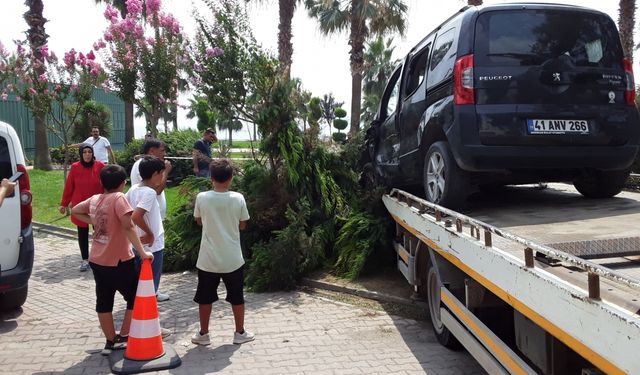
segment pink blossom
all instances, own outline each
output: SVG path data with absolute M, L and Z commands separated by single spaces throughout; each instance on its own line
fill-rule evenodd
M 8 98 L 8 94 L 6 93 L 2 93 L 2 95 L 0 97 L 2 101 L 6 101 Z
M 20 102 L 22 99 L 20 96 L 16 96 L 16 101 Z
M 73 49 L 70 50 L 70 51 L 64 54 L 64 62 L 66 67 L 68 68 L 72 68 L 75 63 L 76 59 L 76 51 Z
M 37 91 L 32 87 L 31 86 L 28 90 L 30 94 L 35 95 L 37 94 Z
M 113 23 L 114 23 L 113 19 L 115 18 L 116 20 L 115 22 L 117 22 L 119 16 L 119 12 L 117 9 L 113 8 L 111 4 L 108 4 L 104 13 L 104 17 L 108 20 L 109 20 Z
M 142 7 L 139 0 L 127 0 L 126 3 L 127 8 L 127 12 L 133 16 L 137 15 L 138 14 L 142 11 Z
M 86 58 L 87 56 L 87 59 L 91 60 L 95 60 L 95 56 L 93 51 L 91 51 L 87 54 Z
M 104 40 L 108 42 L 114 41 L 113 40 L 113 36 L 111 32 L 107 31 L 108 32 L 105 32 L 104 36 Z
M 225 52 L 224 51 L 222 48 L 218 47 L 214 47 L 212 48 L 210 47 L 206 49 L 206 54 L 208 58 L 216 57 L 221 55 Z
M 42 74 L 38 76 L 38 80 L 41 82 L 46 82 L 47 80 L 47 78 L 45 74 Z
M 80 66 L 85 66 L 86 64 L 86 58 L 84 54 L 80 52 L 78 55 L 77 62 Z
M 146 1 L 147 13 L 150 14 L 155 13 L 159 11 L 161 6 L 161 1 L 159 0 L 148 0 Z
M 41 47 L 40 51 L 41 55 L 45 58 L 49 57 L 49 52 L 48 47 L 49 46 L 45 45 Z
M 147 44 L 150 46 L 154 46 L 155 44 L 155 39 L 152 37 L 148 37 L 147 39 L 146 37 Z
M 61 90 L 61 86 L 62 85 L 58 84 L 54 87 L 54 91 L 57 92 Z
M 24 46 L 23 48 L 22 44 L 18 44 L 17 47 L 17 53 L 20 54 L 24 53 Z
M 70 87 L 70 88 L 72 92 L 76 92 L 78 89 L 78 85 L 76 84 L 72 84 Z

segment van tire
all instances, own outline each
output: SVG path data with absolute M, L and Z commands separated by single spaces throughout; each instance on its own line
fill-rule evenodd
M 456 209 L 464 206 L 465 201 L 467 197 L 469 181 L 467 173 L 459 168 L 451 151 L 450 145 L 445 141 L 439 141 L 432 144 L 428 150 L 425 156 L 423 168 L 423 186 L 426 199 L 431 202 L 452 209 Z
M 5 311 L 10 311 L 16 309 L 20 307 L 25 303 L 28 293 L 28 284 L 20 288 L 0 294 L 0 310 Z
M 580 178 L 574 181 L 574 186 L 584 197 L 598 199 L 609 198 L 614 196 L 621 192 L 631 171 L 627 170 L 610 171 L 590 170 L 583 174 Z
M 427 292 L 427 300 L 429 308 L 429 313 L 435 336 L 440 344 L 450 349 L 457 350 L 461 348 L 461 344 L 449 330 L 444 325 L 441 320 L 440 313 L 441 304 L 440 293 L 440 288 L 441 284 L 438 273 L 435 267 L 431 266 L 428 271 L 427 276 L 426 290 Z

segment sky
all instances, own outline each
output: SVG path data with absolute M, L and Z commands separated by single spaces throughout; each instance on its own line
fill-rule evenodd
M 348 38 L 347 34 L 325 36 L 318 30 L 317 21 L 309 18 L 303 6 L 298 6 L 293 21 L 293 54 L 292 77 L 300 78 L 304 88 L 317 97 L 332 92 L 337 100 L 346 102 L 343 107 L 349 111 L 350 107 L 351 83 Z M 89 51 L 94 42 L 100 38 L 108 25 L 103 15 L 106 4 L 95 4 L 95 0 L 44 0 L 44 15 L 49 21 L 44 27 L 49 36 L 49 47 L 59 56 L 74 47 L 77 51 Z M 395 58 L 401 58 L 430 31 L 466 4 L 464 0 L 404 0 L 408 6 L 408 27 L 404 36 L 394 36 Z M 261 0 L 249 6 L 249 15 L 256 40 L 277 57 L 278 0 Z M 24 40 L 27 26 L 22 16 L 27 9 L 22 0 L 3 0 L 0 15 L 0 40 L 8 49 L 13 50 L 13 40 Z M 196 27 L 192 14 L 194 8 L 201 9 L 201 14 L 207 15 L 201 0 L 162 0 L 163 10 L 172 13 L 180 21 L 186 35 L 193 35 Z M 541 1 L 536 2 L 560 2 L 597 9 L 610 15 L 617 24 L 619 0 L 569 0 Z M 186 119 L 186 110 L 181 110 L 178 121 L 180 128 L 195 128 L 195 119 Z M 135 119 L 135 136 L 140 139 L 145 133 L 144 119 Z M 246 139 L 248 135 L 246 129 L 235 134 L 233 139 Z M 502 0 L 484 0 L 485 4 L 509 2 Z M 181 104 L 187 104 L 190 94 L 180 97 Z M 637 78 L 640 71 L 636 58 L 634 69 Z M 218 134 L 223 138 L 227 137 L 226 132 Z

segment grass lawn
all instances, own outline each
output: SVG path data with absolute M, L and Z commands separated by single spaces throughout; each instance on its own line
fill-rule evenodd
M 69 228 L 75 229 L 75 225 L 70 220 L 59 213 L 58 209 L 63 190 L 63 172 L 56 170 L 52 171 L 30 170 L 29 173 L 31 189 L 33 196 L 33 220 L 37 222 Z M 168 215 L 171 215 L 181 202 L 183 197 L 179 195 L 179 187 L 174 187 L 165 190 L 167 205 Z

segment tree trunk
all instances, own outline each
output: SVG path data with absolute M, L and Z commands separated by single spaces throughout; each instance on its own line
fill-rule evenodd
M 23 16 L 29 28 L 27 32 L 27 38 L 34 56 L 36 60 L 42 61 L 41 47 L 46 46 L 48 36 L 45 31 L 44 25 L 48 21 L 43 16 L 43 0 L 26 0 L 24 4 L 30 8 Z M 47 136 L 46 121 L 46 111 L 42 109 L 42 106 L 38 104 L 34 106 L 33 112 L 35 129 L 35 148 L 34 169 L 50 170 L 52 169 Z M 40 66 L 35 69 L 35 76 L 39 76 L 45 72 L 44 67 L 39 64 Z
M 232 146 L 232 136 L 233 130 L 230 126 L 229 130 L 229 134 L 228 141 L 229 139 L 228 146 L 230 149 Z
M 349 134 L 354 135 L 358 133 L 360 124 L 362 76 L 364 61 L 363 55 L 364 49 L 364 44 L 366 33 L 366 26 L 364 20 L 357 17 L 352 10 L 349 42 L 351 46 L 350 57 L 352 81 L 351 109 L 350 126 Z M 353 0 L 354 3 L 360 0 Z M 352 9 L 355 7 L 352 3 Z
M 172 103 L 171 105 L 172 121 L 173 125 L 173 129 L 174 131 L 178 131 L 178 118 L 177 120 L 178 114 L 177 116 L 178 110 L 178 104 L 176 103 Z
M 134 138 L 134 110 L 132 102 L 125 102 L 125 135 L 124 140 L 125 144 L 130 143 Z
M 472 5 L 477 6 L 482 5 L 483 1 L 481 0 L 468 0 L 468 5 Z
M 619 17 L 618 24 L 623 50 L 625 56 L 633 61 L 633 48 L 634 50 L 633 34 L 635 22 L 635 0 L 620 0 L 619 5 Z
M 292 20 L 295 10 L 297 0 L 279 0 L 279 12 L 278 53 L 279 65 L 278 69 L 280 74 L 284 79 L 289 80 L 292 61 L 293 46 L 291 41 L 292 37 Z

